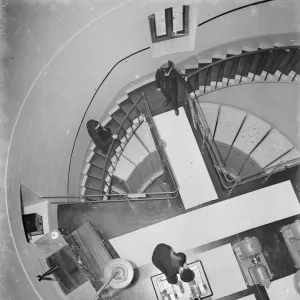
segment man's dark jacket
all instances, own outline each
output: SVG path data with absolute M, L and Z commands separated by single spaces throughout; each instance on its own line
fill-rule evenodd
M 171 247 L 165 244 L 158 244 L 155 249 L 152 256 L 152 261 L 155 266 L 163 273 L 167 276 L 166 277 L 167 281 L 171 284 L 175 284 L 177 283 L 177 279 L 178 269 L 180 265 L 173 262 L 172 263 L 171 254 Z
M 188 93 L 191 93 L 193 90 L 190 84 L 186 79 L 184 75 L 180 73 L 180 71 L 173 67 L 172 68 L 168 76 L 165 76 L 163 70 L 159 68 L 156 73 L 156 88 L 160 88 L 164 95 L 166 96 L 171 95 L 171 94 L 176 96 L 177 98 L 178 92 L 178 81 L 179 81 L 183 84 L 185 88 Z
M 107 129 L 101 126 L 98 121 L 93 120 L 89 120 L 87 123 L 87 128 L 88 132 L 96 147 L 101 150 L 104 154 L 108 154 L 109 147 L 113 139 L 111 131 L 109 128 Z

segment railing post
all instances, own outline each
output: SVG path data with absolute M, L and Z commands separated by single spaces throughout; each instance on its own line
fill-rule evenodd
M 264 180 L 262 183 L 263 184 L 265 184 L 269 178 L 273 175 L 278 167 L 279 167 L 280 163 L 278 163 L 270 173 Z
M 232 192 L 235 188 L 240 182 L 240 179 L 237 179 L 234 184 L 229 191 L 228 195 L 231 195 Z
M 202 145 L 202 150 L 204 150 L 205 146 L 205 144 L 207 137 L 208 128 L 205 128 L 204 131 L 204 133 Z
M 129 206 L 130 204 L 131 209 L 133 209 L 134 211 L 135 208 L 133 204 L 132 205 L 131 201 L 128 201 Z

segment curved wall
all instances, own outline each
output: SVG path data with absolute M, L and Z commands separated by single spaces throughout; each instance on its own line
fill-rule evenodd
M 20 189 L 20 181 L 39 194 L 46 195 L 65 194 L 69 158 L 76 132 L 86 107 L 99 83 L 115 63 L 125 56 L 150 45 L 150 40 L 146 10 L 140 6 L 139 1 L 126 1 L 116 0 L 91 3 L 47 6 L 11 1 L 7 7 L 8 18 L 7 31 L 9 42 L 9 50 L 6 55 L 6 65 L 8 72 L 7 92 L 9 100 L 4 107 L 8 120 L 4 125 L 11 140 L 6 178 L 6 196 L 2 188 L 1 221 L 1 234 L 2 239 L 1 250 L 1 299 L 53 299 L 54 292 L 36 281 L 37 252 L 26 242 L 21 220 Z M 227 42 L 254 36 L 270 34 L 278 34 L 297 31 L 296 12 L 298 3 L 286 0 L 284 4 L 262 4 L 255 10 L 239 11 L 204 25 L 197 30 L 196 53 Z M 119 65 L 104 83 L 88 116 L 100 118 L 120 89 L 138 77 L 154 72 L 161 60 L 152 60 L 150 50 Z M 238 2 L 229 0 L 219 6 L 209 2 L 199 5 L 199 23 L 221 12 L 237 6 Z M 182 53 L 169 57 L 176 62 L 183 60 L 192 53 Z

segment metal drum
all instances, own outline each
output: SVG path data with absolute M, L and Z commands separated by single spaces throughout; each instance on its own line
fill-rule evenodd
M 134 272 L 132 265 L 127 260 L 121 259 L 118 258 L 111 261 L 105 266 L 104 272 L 104 276 L 107 278 L 111 277 L 115 272 L 118 272 L 118 275 L 113 278 L 113 279 L 109 284 L 112 288 L 117 289 L 119 289 L 124 288 L 130 284 L 133 278 Z
M 296 272 L 293 279 L 294 287 L 297 293 L 300 295 L 300 270 Z
M 255 237 L 247 237 L 242 241 L 240 242 L 238 246 L 239 246 L 242 256 L 246 258 L 250 258 L 255 256 L 261 253 L 262 251 L 262 247 L 260 241 Z
M 256 282 L 258 282 L 262 285 L 267 287 L 268 288 L 270 284 L 270 277 L 268 273 L 267 269 L 264 265 L 260 264 L 258 264 L 253 267 L 253 275 L 255 276 L 256 280 Z
M 299 240 L 300 240 L 300 220 L 296 220 L 295 222 L 290 225 L 290 229 L 293 235 L 294 239 Z

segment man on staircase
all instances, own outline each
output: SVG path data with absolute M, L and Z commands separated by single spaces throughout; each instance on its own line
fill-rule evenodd
M 87 130 L 96 147 L 101 150 L 103 154 L 107 154 L 109 149 L 109 147 L 113 140 L 113 136 L 110 129 L 108 128 L 102 127 L 100 123 L 97 121 L 92 119 L 87 122 Z
M 178 81 L 180 81 L 184 86 L 186 90 L 190 95 L 193 100 L 195 99 L 195 95 L 191 86 L 189 82 L 185 76 L 178 70 L 174 67 L 174 63 L 168 60 L 163 62 L 161 66 L 156 73 L 156 87 L 159 92 L 162 92 L 166 99 L 166 100 L 163 104 L 164 107 L 171 103 L 172 103 L 174 109 L 177 116 L 179 115 L 178 104 Z

